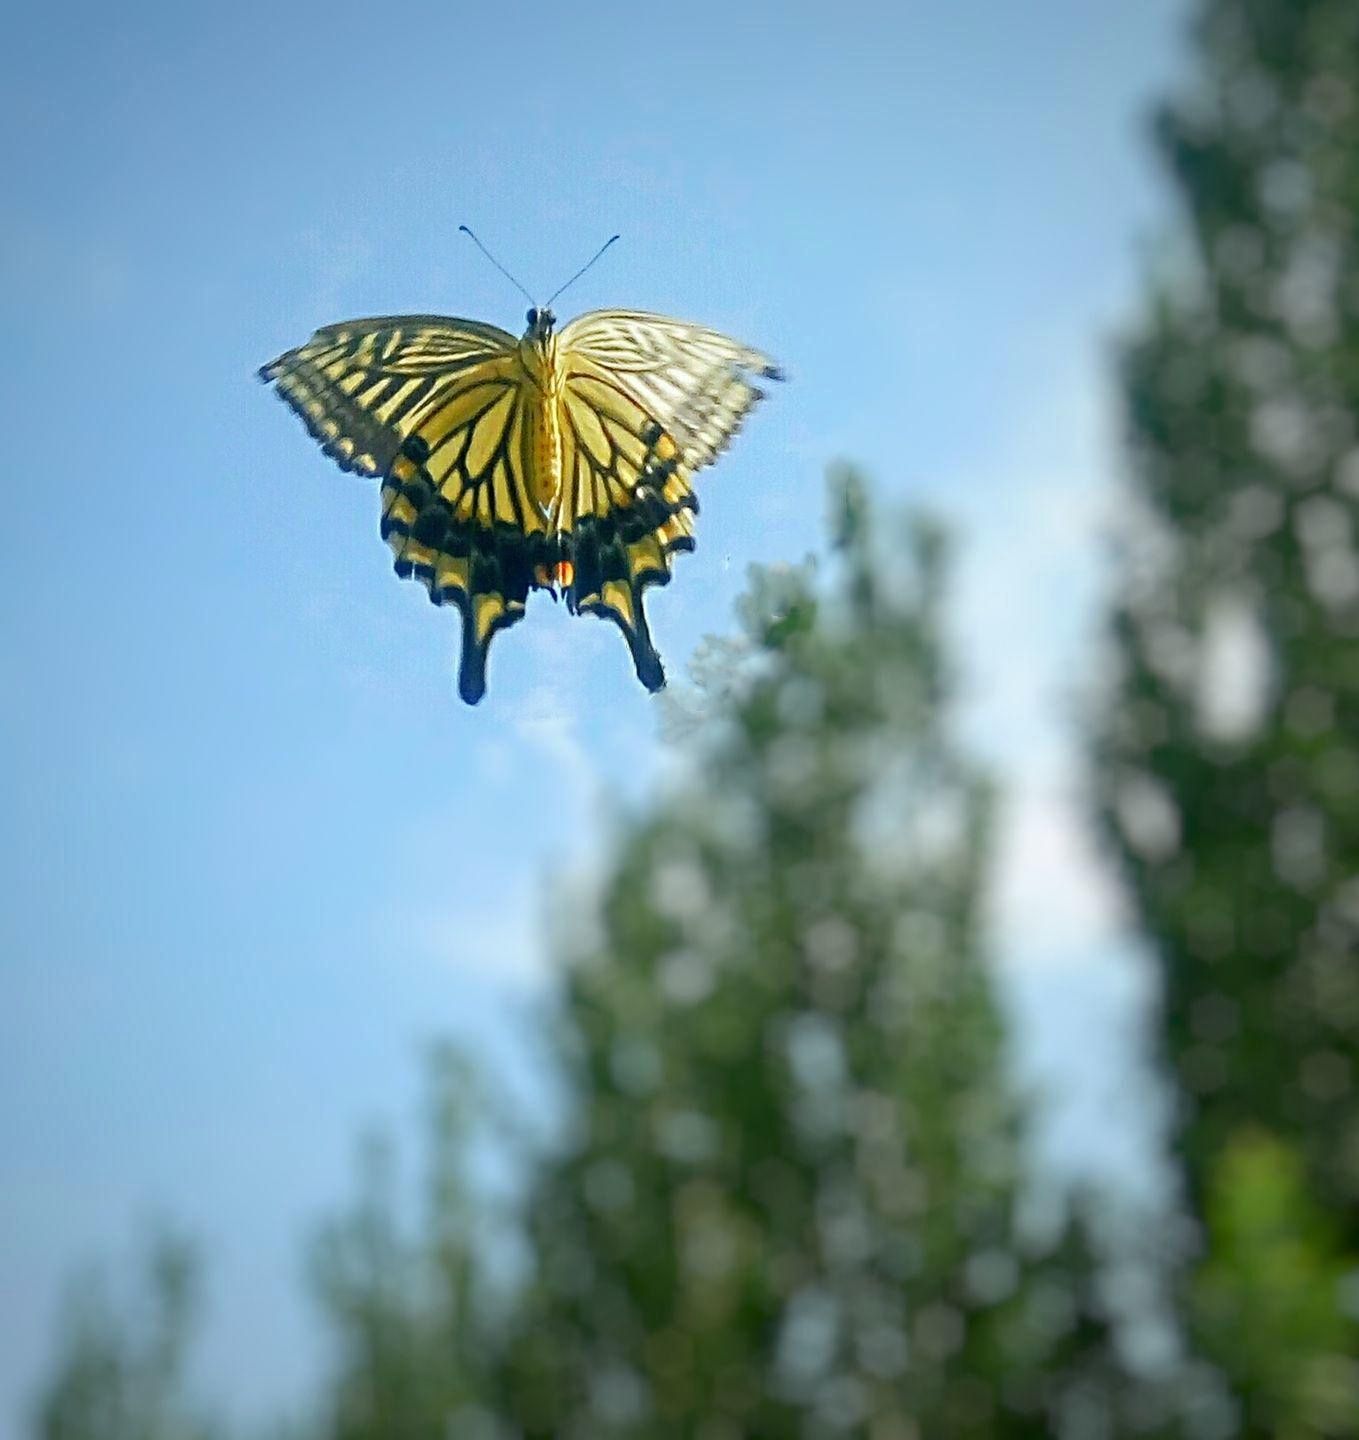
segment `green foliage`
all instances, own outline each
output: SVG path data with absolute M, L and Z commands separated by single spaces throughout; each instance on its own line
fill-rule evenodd
M 1210 1252 L 1200 1274 L 1195 1296 L 1201 1330 L 1219 1353 L 1235 1352 L 1238 1366 L 1249 1377 L 1260 1424 L 1275 1436 L 1359 1435 L 1359 1295 L 1354 1294 L 1359 1275 L 1347 1267 L 1336 1240 L 1334 1220 L 1309 1195 L 1299 1158 L 1279 1141 L 1255 1130 L 1235 1137 L 1214 1160 L 1209 1176 L 1207 1214 Z
M 1169 1435 L 1150 1391 L 1123 1363 L 1085 1226 L 1020 1224 L 1026 1185 L 1021 1123 L 980 936 L 991 791 L 951 744 L 939 619 L 947 547 L 937 529 L 919 519 L 898 528 L 875 512 L 856 477 L 844 473 L 834 484 L 831 566 L 755 571 L 741 606 L 743 638 L 708 648 L 707 686 L 688 711 L 692 759 L 684 783 L 617 835 L 591 931 L 564 960 L 564 993 L 547 1020 L 559 1066 L 562 1121 L 553 1144 L 524 1149 L 507 1106 L 457 1052 L 435 1054 L 425 1204 L 411 1215 L 386 1146 L 366 1147 L 359 1198 L 318 1236 L 310 1277 L 333 1341 L 333 1370 L 309 1435 L 337 1440 L 533 1440 L 868 1436 L 872 1439 Z M 178 1392 L 186 1291 L 164 1263 L 150 1340 L 107 1311 L 73 1326 L 44 1410 L 43 1440 L 198 1440 Z M 488 1196 L 487 1132 L 528 1161 L 518 1214 Z
M 70 1289 L 61 1318 L 52 1368 L 35 1408 L 33 1432 L 41 1440 L 208 1440 L 218 1432 L 199 1416 L 186 1394 L 185 1363 L 196 1311 L 197 1269 L 192 1249 L 179 1237 L 163 1232 L 154 1239 L 146 1256 L 143 1292 L 132 1307 L 115 1307 L 100 1274 L 84 1274 Z
M 812 568 L 756 571 L 740 608 L 746 635 L 708 675 L 707 706 L 687 718 L 695 749 L 684 787 L 622 833 L 603 893 L 599 935 L 572 957 L 558 1039 L 572 1122 L 561 1151 L 538 1171 L 530 1192 L 531 1276 L 503 1383 L 503 1408 L 525 1435 L 566 1437 L 919 1436 L 1110 1434 L 1135 1387 L 1116 1359 L 1096 1292 L 1095 1267 L 1077 1235 L 1046 1254 L 1015 1218 L 1022 1180 L 1018 1119 L 979 935 L 990 792 L 950 745 L 936 611 L 942 591 L 943 537 L 921 521 L 895 536 L 848 473 L 834 487 L 835 581 L 818 586 Z
M 402 1226 L 389 1147 L 374 1138 L 363 1148 L 360 1197 L 352 1210 L 324 1228 L 312 1256 L 312 1280 L 335 1341 L 337 1363 L 322 1418 L 323 1433 L 335 1440 L 422 1440 L 451 1433 L 476 1440 L 490 1422 L 480 1404 L 487 1392 L 488 1346 L 496 1330 L 494 1301 L 482 1286 L 476 1261 L 489 1225 L 472 1193 L 470 1146 L 474 1130 L 473 1115 L 482 1092 L 475 1073 L 456 1051 L 441 1046 L 431 1061 L 432 1093 L 426 1209 L 416 1225 Z
M 1207 1228 L 1208 1263 L 1192 1306 L 1201 1340 L 1236 1388 L 1243 1435 L 1352 1435 L 1359 1408 L 1315 1399 L 1335 1393 L 1335 1337 L 1318 1319 L 1342 1270 L 1359 1270 L 1359 967 L 1359 644 L 1359 561 L 1353 540 L 1359 491 L 1359 7 L 1350 0 L 1208 0 L 1201 6 L 1199 79 L 1185 100 L 1161 119 L 1161 139 L 1188 215 L 1188 262 L 1158 294 L 1125 368 L 1139 526 L 1114 627 L 1122 671 L 1098 746 L 1103 803 L 1163 976 L 1161 1047 L 1181 1094 L 1178 1137 L 1192 1206 Z M 1248 1234 L 1254 1224 L 1289 1237 L 1285 1251 Z

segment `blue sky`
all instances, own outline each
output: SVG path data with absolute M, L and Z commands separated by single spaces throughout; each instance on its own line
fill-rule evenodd
M 302 1395 L 320 1354 L 299 1279 L 299 1247 L 318 1216 L 348 1192 L 355 1135 L 374 1119 L 405 1125 L 418 1101 L 422 1044 L 460 1033 L 521 1073 L 529 1013 L 549 982 L 541 920 L 545 880 L 598 856 L 618 807 L 654 793 L 664 766 L 655 701 L 638 687 L 617 632 L 539 600 L 491 652 L 489 697 L 473 711 L 455 699 L 456 623 L 391 574 L 372 485 L 334 470 L 252 371 L 320 324 L 365 314 L 434 310 L 520 326 L 523 301 L 456 230 L 468 222 L 532 291 L 549 292 L 615 230 L 624 237 L 557 309 L 626 305 L 695 318 L 770 351 L 792 374 L 704 483 L 699 548 L 649 610 L 672 679 L 703 633 L 725 630 L 748 562 L 796 559 L 820 545 L 824 465 L 838 455 L 860 460 L 885 494 L 939 508 L 963 526 L 955 626 L 965 665 L 968 733 L 1012 781 L 997 905 L 998 947 L 1035 1070 L 1068 1096 L 1051 1132 L 1082 1164 L 1124 1160 L 1137 1146 L 1094 1125 L 1143 988 L 1078 820 L 1070 721 L 1090 670 L 1104 526 L 1117 472 L 1108 343 L 1135 303 L 1144 249 L 1170 212 L 1145 139 L 1145 110 L 1181 67 L 1180 0 L 822 4 L 480 8 L 394 3 L 30 8 L 10 18 L 0 72 L 7 105 L 0 273 L 10 514 L 1 534 L 0 877 L 0 1437 L 10 1433 L 45 1350 L 60 1278 L 73 1261 L 123 1249 L 142 1216 L 169 1212 L 204 1239 L 212 1266 L 203 1383 L 251 1417 Z

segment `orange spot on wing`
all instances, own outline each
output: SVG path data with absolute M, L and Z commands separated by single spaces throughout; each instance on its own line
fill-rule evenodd
M 564 589 L 572 584 L 574 577 L 574 565 L 567 560 L 552 566 L 539 566 L 535 568 L 535 581 L 541 586 L 552 586 L 559 589 Z

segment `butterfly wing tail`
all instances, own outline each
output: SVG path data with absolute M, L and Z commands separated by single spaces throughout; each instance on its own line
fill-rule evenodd
M 692 511 L 688 505 L 665 516 L 660 523 L 639 533 L 630 526 L 582 521 L 575 542 L 575 579 L 571 598 L 574 609 L 610 620 L 619 627 L 630 651 L 638 678 L 648 691 L 656 692 L 666 685 L 664 668 L 651 636 L 643 602 L 647 588 L 669 584 L 673 555 L 694 549 Z
M 614 621 L 621 631 L 629 648 L 638 679 L 647 690 L 654 693 L 665 687 L 666 679 L 663 665 L 651 637 L 640 594 L 618 582 L 606 582 L 598 596 L 578 603 L 578 611 Z
M 422 467 L 403 457 L 394 467 L 383 487 L 382 535 L 393 552 L 395 573 L 402 578 L 415 578 L 425 585 L 433 604 L 455 604 L 462 617 L 462 642 L 458 686 L 461 699 L 474 706 L 485 694 L 487 655 L 494 636 L 523 618 L 532 578 L 532 545 L 529 538 L 505 525 L 490 529 L 458 521 Z
M 463 623 L 462 645 L 458 676 L 458 690 L 461 699 L 468 705 L 476 705 L 485 695 L 487 658 L 491 639 L 501 630 L 517 622 L 524 613 L 524 605 L 505 601 L 502 595 L 485 593 L 466 596 L 455 593 L 447 597 L 453 599 L 461 611 Z M 484 619 L 487 606 L 492 613 Z M 436 597 L 431 590 L 431 600 Z

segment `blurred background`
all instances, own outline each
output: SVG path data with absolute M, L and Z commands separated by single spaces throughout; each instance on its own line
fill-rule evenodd
M 1350 0 L 1172 0 L 811 6 L 479 10 L 398 4 L 27 10 L 8 27 L 0 277 L 12 483 L 3 553 L 0 875 L 0 1435 L 62 1440 L 224 1436 L 698 1436 L 1346 1436 L 1359 1434 L 1359 887 L 1359 556 L 1359 13 Z M 701 485 L 699 547 L 648 607 L 672 688 L 646 696 L 614 631 L 540 600 L 492 649 L 487 700 L 470 710 L 455 698 L 456 623 L 390 575 L 374 486 L 337 472 L 251 375 L 319 325 L 359 315 L 435 311 L 519 327 L 523 301 L 456 231 L 467 222 L 534 293 L 549 294 L 614 230 L 624 237 L 557 308 L 639 307 L 693 318 L 770 351 L 791 373 Z

